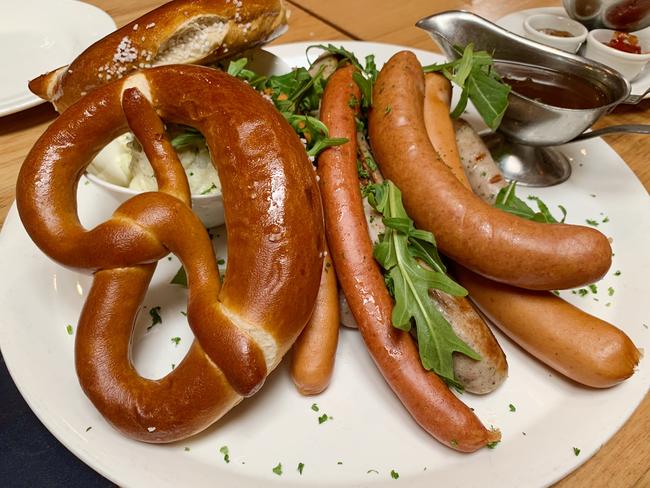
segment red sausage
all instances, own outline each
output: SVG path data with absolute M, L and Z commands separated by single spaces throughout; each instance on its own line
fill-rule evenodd
M 355 104 L 349 103 L 352 98 L 360 99 L 360 92 L 352 78 L 353 68 L 349 66 L 337 71 L 329 80 L 322 100 L 321 118 L 329 130 L 331 137 L 346 137 L 349 142 L 341 146 L 329 148 L 320 155 L 318 167 L 328 240 L 340 283 L 367 347 L 376 364 L 393 390 L 416 421 L 430 434 L 444 444 L 462 452 L 472 452 L 500 438 L 500 432 L 486 429 L 472 411 L 457 398 L 440 378 L 422 367 L 417 349 L 409 334 L 393 327 L 391 321 L 393 303 L 372 253 L 372 245 L 365 220 L 356 164 L 356 141 Z

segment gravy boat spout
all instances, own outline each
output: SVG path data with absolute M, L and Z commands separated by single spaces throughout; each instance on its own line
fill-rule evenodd
M 495 60 L 507 62 L 522 63 L 576 76 L 592 84 L 605 94 L 605 102 L 593 108 L 570 109 L 547 104 L 512 91 L 509 97 L 509 106 L 498 129 L 514 142 L 532 146 L 547 146 L 563 144 L 573 139 L 588 128 L 601 116 L 626 99 L 630 91 L 630 85 L 618 72 L 600 63 L 535 42 L 512 33 L 474 14 L 463 11 L 448 11 L 421 19 L 415 25 L 427 31 L 450 59 L 457 59 L 466 45 L 472 43 L 475 49 L 490 52 Z

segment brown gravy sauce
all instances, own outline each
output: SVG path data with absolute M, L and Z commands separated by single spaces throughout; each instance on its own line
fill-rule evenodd
M 543 67 L 508 61 L 496 60 L 494 66 L 504 82 L 511 86 L 513 91 L 528 98 L 556 107 L 571 109 L 590 109 L 604 106 L 612 102 L 612 101 L 603 88 L 581 77 L 568 73 L 564 73 Z

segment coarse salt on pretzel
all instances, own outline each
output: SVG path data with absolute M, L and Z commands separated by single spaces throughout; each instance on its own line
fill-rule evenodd
M 142 16 L 98 41 L 83 52 L 69 65 L 40 76 L 29 83 L 30 90 L 38 96 L 53 103 L 57 111 L 61 112 L 77 100 L 97 87 L 123 77 L 138 69 L 171 64 L 207 64 L 266 42 L 285 26 L 288 14 L 283 0 L 174 0 Z
M 178 65 L 147 69 L 97 89 L 64 112 L 44 133 L 29 153 L 20 171 L 16 192 L 19 213 L 29 235 L 48 256 L 66 266 L 94 271 L 94 280 L 79 321 L 76 338 L 76 367 L 81 386 L 92 402 L 110 423 L 130 437 L 149 442 L 169 442 L 187 437 L 206 428 L 246 396 L 253 394 L 296 339 L 312 312 L 320 280 L 324 242 L 321 204 L 314 171 L 297 136 L 281 115 L 252 88 L 225 73 L 203 67 Z M 177 255 L 187 271 L 189 288 L 188 320 L 196 339 L 185 358 L 170 374 L 158 380 L 145 379 L 136 372 L 128 356 L 132 330 L 158 259 L 171 252 Z M 155 171 L 160 191 L 139 194 L 120 206 L 111 219 L 87 231 L 77 217 L 76 186 L 86 166 L 103 145 L 130 128 L 140 141 Z M 222 287 L 209 236 L 189 207 L 190 195 L 183 169 L 164 134 L 164 127 L 158 116 L 166 121 L 192 126 L 204 134 L 221 178 L 229 247 L 227 277 Z

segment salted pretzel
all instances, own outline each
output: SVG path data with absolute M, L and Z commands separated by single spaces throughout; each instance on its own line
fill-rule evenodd
M 30 90 L 41 98 L 52 102 L 59 113 L 93 89 L 127 75 L 139 69 L 171 64 L 207 64 L 266 42 L 282 33 L 286 28 L 288 13 L 283 0 L 174 0 L 147 13 L 98 41 L 84 51 L 69 65 L 40 76 L 29 83 Z
M 319 286 L 323 252 L 322 210 L 314 171 L 296 134 L 270 103 L 244 83 L 224 73 L 204 67 L 173 65 L 145 70 L 98 88 L 69 108 L 45 131 L 28 155 L 20 171 L 16 192 L 19 214 L 28 233 L 43 252 L 62 265 L 94 271 L 94 279 L 79 320 L 75 346 L 76 369 L 83 390 L 105 419 L 128 436 L 147 442 L 171 442 L 199 432 L 218 419 L 243 398 L 255 393 L 300 333 L 311 314 Z M 136 372 L 130 360 L 130 337 L 157 261 L 171 252 L 178 256 L 187 272 L 189 289 L 188 320 L 196 339 L 185 358 L 170 374 L 158 380 L 145 379 Z M 77 216 L 76 187 L 85 167 L 105 144 L 130 128 L 140 142 L 155 171 L 160 191 L 139 194 L 118 207 L 111 219 L 89 230 L 83 228 Z M 161 119 L 194 127 L 204 134 L 221 180 L 229 247 L 227 277 L 221 286 L 216 259 L 207 233 L 190 208 L 190 191 L 181 164 L 166 137 Z

